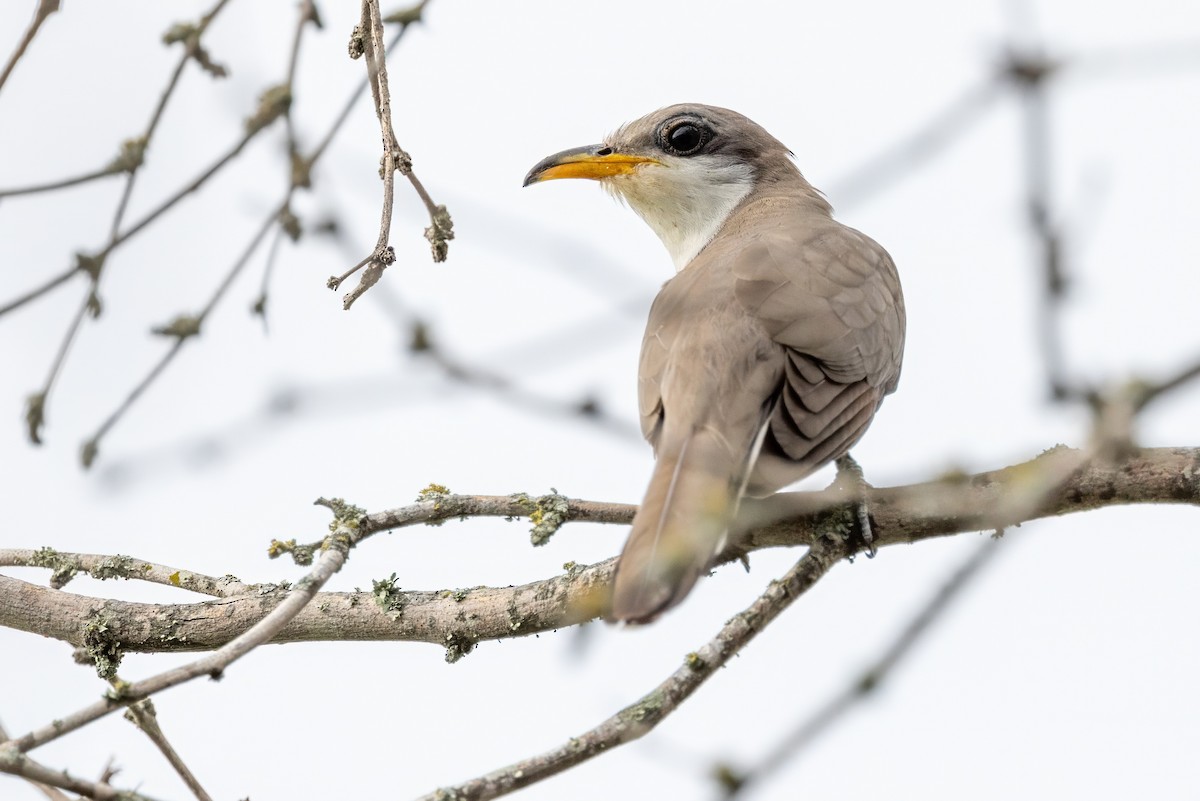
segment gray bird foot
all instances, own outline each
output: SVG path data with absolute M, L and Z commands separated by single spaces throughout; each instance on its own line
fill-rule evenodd
M 862 541 L 866 548 L 867 557 L 872 558 L 877 554 L 865 493 L 871 486 L 865 479 L 862 467 L 848 454 L 836 459 L 837 476 L 835 480 L 835 486 L 847 487 L 853 495 L 852 504 Z

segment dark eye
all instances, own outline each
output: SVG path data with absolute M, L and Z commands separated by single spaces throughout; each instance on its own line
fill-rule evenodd
M 693 121 L 680 121 L 673 123 L 668 123 L 660 132 L 660 140 L 664 149 L 677 155 L 685 156 L 694 154 L 702 148 L 711 138 L 713 132 Z

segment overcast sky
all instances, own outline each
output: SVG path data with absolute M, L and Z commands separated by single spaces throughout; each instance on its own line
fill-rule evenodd
M 1012 2 L 666 3 L 433 3 L 390 60 L 396 132 L 428 189 L 456 220 L 448 263 L 430 264 L 422 206 L 399 184 L 392 238 L 399 260 L 349 313 L 323 283 L 368 253 L 379 229 L 378 126 L 365 98 L 295 206 L 304 221 L 335 216 L 343 237 L 285 245 L 271 283 L 269 333 L 248 313 L 263 273 L 261 252 L 185 352 L 104 440 L 92 472 L 78 469 L 78 447 L 151 367 L 166 345 L 147 330 L 202 305 L 285 189 L 281 128 L 257 140 L 232 168 L 110 259 L 102 281 L 104 316 L 85 327 L 47 409 L 46 445 L 35 450 L 23 436 L 24 397 L 40 385 L 84 286 L 75 283 L 0 321 L 0 545 L 123 554 L 247 581 L 296 580 L 302 570 L 264 557 L 270 538 L 316 540 L 329 519 L 311 500 L 337 494 L 373 511 L 404 504 L 432 480 L 471 495 L 557 490 L 574 497 L 636 503 L 651 472 L 651 449 L 636 436 L 635 367 L 646 309 L 673 267 L 655 236 L 587 181 L 520 188 L 525 171 L 548 153 L 597 141 L 621 123 L 677 101 L 734 107 L 787 143 L 810 182 L 827 191 L 841 219 L 883 243 L 899 265 L 909 310 L 904 378 L 855 453 L 876 485 L 924 480 L 949 468 L 991 469 L 1029 458 L 1055 443 L 1085 444 L 1087 415 L 1048 403 L 1035 325 L 1039 274 L 1024 215 L 1020 103 L 1006 88 L 930 156 L 868 184 L 850 183 L 862 167 L 991 79 L 1006 47 L 1040 43 L 1068 65 L 1052 87 L 1053 187 L 1073 289 L 1064 319 L 1071 375 L 1092 381 L 1167 375 L 1200 353 L 1200 147 L 1200 5 L 1181 0 Z M 877 696 L 750 798 L 1194 798 L 1200 717 L 1194 579 L 1200 553 L 1194 508 L 1119 509 L 1021 526 L 996 562 Z M 660 623 L 633 631 L 601 626 L 482 645 L 454 666 L 435 645 L 368 643 L 271 646 L 234 665 L 220 684 L 196 681 L 155 698 L 162 724 L 214 798 L 412 798 L 561 744 L 647 692 L 796 559 L 798 553 L 755 553 L 751 573 L 725 566 Z M 751 763 L 873 658 L 981 538 L 971 533 L 840 565 L 649 737 L 524 792 L 521 799 L 714 798 L 713 762 Z M 0 94 L 0 188 L 93 170 L 144 127 L 178 54 L 158 42 L 170 22 L 197 17 L 208 4 L 70 3 L 49 22 Z M 229 148 L 262 89 L 282 80 L 294 22 L 294 2 L 230 3 L 205 40 L 232 75 L 218 84 L 190 68 L 151 147 L 130 215 L 135 220 Z M 480 520 L 378 536 L 359 548 L 328 589 L 348 590 L 394 573 L 405 590 L 519 584 L 616 554 L 625 529 L 572 525 L 535 551 L 521 523 Z M 0 304 L 103 243 L 120 187 L 117 179 L 50 195 L 0 201 Z M 0 722 L 18 735 L 96 699 L 103 684 L 60 643 L 0 629 Z M 305 34 L 294 109 L 302 145 L 314 145 L 364 71 L 344 54 L 358 4 L 322 3 L 325 31 Z M 186 798 L 186 791 L 143 735 L 116 714 L 35 752 L 40 761 L 93 777 L 112 755 L 124 769 L 118 780 L 159 798 Z M 568 402 L 594 397 L 619 423 L 608 428 L 456 384 L 403 350 L 415 316 L 456 359 L 509 377 L 523 392 Z M 1155 406 L 1139 428 L 1145 445 L 1198 445 L 1195 387 Z M 71 592 L 180 603 L 179 590 L 76 579 Z M 12 51 L 33 3 L 0 5 L 0 56 Z M 190 657 L 129 656 L 120 675 L 141 679 Z M 29 785 L 0 777 L 0 798 L 41 799 Z M 45 571 L 6 569 L 4 573 L 44 583 Z M 832 480 L 828 469 L 800 486 L 815 490 Z

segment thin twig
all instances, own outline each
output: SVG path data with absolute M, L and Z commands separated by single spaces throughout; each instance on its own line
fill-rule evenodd
M 331 276 L 325 284 L 335 292 L 346 279 L 366 267 L 355 289 L 343 297 L 343 308 L 348 310 L 358 298 L 378 282 L 386 268 L 396 261 L 394 250 L 388 243 L 392 221 L 394 198 L 394 176 L 397 171 L 406 176 L 429 212 L 431 225 L 424 232 L 430 243 L 433 260 L 440 263 L 447 258 L 448 242 L 454 237 L 452 220 L 445 206 L 436 204 L 413 172 L 411 158 L 400 146 L 395 135 L 392 121 L 386 62 L 387 47 L 383 41 L 384 20 L 380 14 L 378 0 L 362 0 L 360 22 L 352 36 L 350 50 L 352 58 L 364 57 L 376 112 L 380 125 L 383 153 L 380 164 L 380 173 L 384 186 L 380 229 L 374 249 L 368 256 L 340 276 Z M 423 0 L 415 6 L 387 19 L 398 21 L 406 28 L 419 20 L 428 0 Z
M 229 287 L 252 257 L 289 201 L 293 188 L 289 193 L 284 205 L 276 209 L 266 218 L 241 255 L 234 263 L 201 312 L 193 317 L 182 316 L 171 324 L 160 329 L 159 333 L 175 337 L 171 346 L 124 400 L 104 421 L 82 447 L 81 458 L 84 467 L 90 467 L 98 453 L 101 440 L 124 415 L 181 351 L 186 342 L 201 332 L 203 322 L 216 306 Z
M 916 130 L 899 141 L 890 145 L 881 153 L 863 162 L 849 173 L 830 185 L 828 195 L 839 203 L 855 203 L 865 197 L 879 192 L 881 188 L 904 174 L 911 173 L 919 163 L 927 160 L 946 146 L 989 108 L 1000 95 L 1001 81 L 990 79 L 966 90 L 932 115 Z
M 118 554 L 111 555 L 62 552 L 47 548 L 37 549 L 0 549 L 0 566 L 40 567 L 52 570 L 51 586 L 59 590 L 80 572 L 99 580 L 116 579 L 136 580 L 184 589 L 219 598 L 235 597 L 256 591 L 257 586 L 246 584 L 229 575 L 219 578 Z
M 1161 382 L 1144 386 L 1136 403 L 1136 411 L 1140 411 L 1153 401 L 1165 394 L 1175 390 L 1200 377 L 1200 359 L 1181 369 L 1177 373 Z
M 101 253 L 101 257 L 106 257 L 112 253 L 114 249 L 128 241 L 188 196 L 199 190 L 216 174 L 240 155 L 244 148 L 274 121 L 281 113 L 282 102 L 275 103 L 274 108 L 263 108 L 271 105 L 274 99 L 269 95 L 270 90 L 264 95 L 260 109 L 263 114 L 262 119 L 248 124 L 247 129 L 236 143 L 194 179 L 126 229 L 118 234 Z
M 1061 309 L 1067 295 L 1068 283 L 1064 269 L 1063 242 L 1057 219 L 1052 210 L 1051 165 L 1052 160 L 1049 99 L 1047 93 L 1050 82 L 1059 70 L 1060 64 L 1034 50 L 1023 52 L 1012 52 L 1003 66 L 1003 74 L 1020 91 L 1024 129 L 1024 146 L 1025 199 L 1029 224 L 1038 249 L 1038 267 L 1041 274 L 1041 292 L 1037 321 L 1045 381 L 1052 398 L 1056 400 L 1079 399 L 1083 393 L 1068 380 L 1061 328 Z
M 551 414 L 581 418 L 605 430 L 632 440 L 640 440 L 642 436 L 639 428 L 622 418 L 611 415 L 593 399 L 566 400 L 527 391 L 502 374 L 466 364 L 450 355 L 431 335 L 427 328 L 419 322 L 413 325 L 413 336 L 410 342 L 410 349 L 419 355 L 424 355 L 440 368 L 449 379 L 470 386 L 486 389 L 522 408 L 538 414 Z
M 120 228 L 141 168 L 145 162 L 144 155 L 188 62 L 198 57 L 201 38 L 213 20 L 225 6 L 228 0 L 219 0 L 208 13 L 204 14 L 184 40 L 184 51 L 159 98 L 146 129 L 140 138 L 126 143 L 125 151 L 130 154 L 125 163 L 126 180 L 111 223 L 107 244 L 98 257 L 78 258 L 76 265 L 62 273 L 46 285 L 21 299 L 19 305 L 42 295 L 78 273 L 87 273 L 91 279 L 90 285 L 59 346 L 42 388 L 29 397 L 26 414 L 29 439 L 35 444 L 41 444 L 40 434 L 52 388 L 63 367 L 86 314 L 98 315 L 100 308 L 98 289 L 106 258 L 116 246 Z M 0 316 L 17 306 L 11 304 L 0 310 Z
M 31 784 L 44 794 L 49 801 L 71 801 L 70 797 L 65 794 L 55 787 L 30 780 Z M 0 742 L 7 741 L 9 737 L 4 727 L 0 723 Z
M 882 684 L 938 618 L 950 608 L 952 602 L 999 550 L 998 546 L 1001 540 L 997 537 L 979 545 L 898 634 L 875 662 L 777 744 L 754 768 L 738 772 L 727 766 L 719 766 L 715 772 L 728 798 L 736 797 L 752 784 L 759 784 L 796 758 L 797 754 L 805 749 L 845 716 L 852 708 L 872 695 Z
M 285 232 L 295 242 L 300 235 L 300 222 L 288 208 L 280 216 L 280 225 L 269 248 L 258 297 L 252 305 L 252 312 L 262 318 L 265 333 L 268 327 L 266 311 L 270 281 L 277 259 L 282 238 Z M 300 155 L 292 110 L 293 104 L 289 103 L 283 114 L 286 133 L 286 147 L 288 162 L 288 186 L 311 187 L 310 165 Z M 304 29 L 309 22 L 321 28 L 320 18 L 312 0 L 302 0 L 292 42 L 284 86 L 288 95 L 294 96 L 295 79 Z
M 0 189 L 0 199 L 60 190 L 76 186 L 103 178 L 120 174 L 128 170 L 118 164 L 109 164 L 101 168 L 81 175 L 13 189 Z
M 58 274 L 43 284 L 0 306 L 0 317 L 19 308 L 27 303 L 37 299 L 53 290 L 73 277 L 81 271 L 77 267 L 73 267 Z
M 60 10 L 61 0 L 39 0 L 38 6 L 34 13 L 34 17 L 19 43 L 0 73 L 0 89 L 2 89 L 20 59 L 26 51 L 42 25 L 50 15 Z
M 722 667 L 795 600 L 816 584 L 844 554 L 841 539 L 822 538 L 779 580 L 771 582 L 766 590 L 751 606 L 731 619 L 713 639 L 685 658 L 684 664 L 655 688 L 637 701 L 588 731 L 569 739 L 559 747 L 452 787 L 442 788 L 420 797 L 419 801 L 482 801 L 506 795 L 568 769 L 647 734 L 691 696 L 705 680 Z
M 0 763 L 12 754 L 19 758 L 31 750 L 54 740 L 110 713 L 118 708 L 134 703 L 169 688 L 206 675 L 216 679 L 234 662 L 273 638 L 307 606 L 317 592 L 343 565 L 351 547 L 362 539 L 356 519 L 343 519 L 339 515 L 339 521 L 325 542 L 326 548 L 311 571 L 295 584 L 280 603 L 250 629 L 217 650 L 184 666 L 166 671 L 144 680 L 116 688 L 103 699 L 16 739 L 0 745 Z
M 278 221 L 290 208 L 291 199 L 300 184 L 299 176 L 310 174 L 312 168 L 349 117 L 349 108 L 366 87 L 366 80 L 354 92 L 350 102 L 336 118 L 310 157 L 300 160 L 304 166 L 302 170 L 293 170 L 293 178 L 285 192 L 284 197 L 255 235 L 241 257 L 232 267 L 202 312 L 195 318 L 180 317 L 176 322 L 186 324 L 166 326 L 161 332 L 177 337 L 175 342 L 141 382 L 83 446 L 81 456 L 84 467 L 90 466 L 96 457 L 100 440 L 174 358 L 187 340 L 199 333 L 200 324 L 216 305 L 256 250 L 272 224 Z M 399 41 L 407 28 L 406 24 L 393 38 L 393 45 Z
M 71 776 L 67 771 L 55 771 L 33 760 L 26 755 L 8 745 L 9 739 L 7 732 L 0 725 L 0 772 L 25 778 L 51 801 L 71 801 L 59 788 L 69 790 L 82 796 L 103 801 L 154 801 L 146 796 L 130 791 L 119 791 L 107 782 L 112 776 L 104 776 L 100 782 L 91 782 Z
M 153 703 L 147 698 L 128 707 L 124 716 L 148 736 L 199 801 L 212 801 L 211 797 L 204 789 L 195 776 L 170 743 L 161 729 Z

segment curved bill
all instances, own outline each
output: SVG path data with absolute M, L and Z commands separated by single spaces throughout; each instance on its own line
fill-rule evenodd
M 639 165 L 658 162 L 652 158 L 617 152 L 607 145 L 597 144 L 565 150 L 543 159 L 531 169 L 524 179 L 523 186 L 547 180 L 573 178 L 599 179 L 632 173 Z

